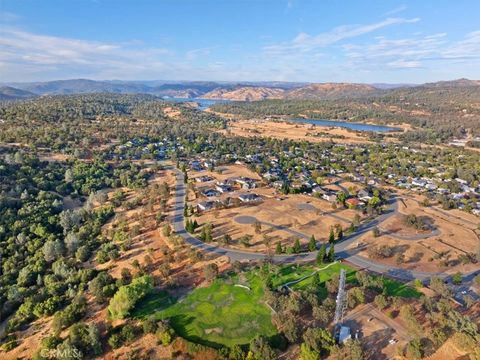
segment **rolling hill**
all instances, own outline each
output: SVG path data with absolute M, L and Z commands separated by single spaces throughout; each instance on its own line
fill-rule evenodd
M 212 99 L 235 100 L 240 101 L 257 101 L 267 99 L 278 99 L 283 97 L 285 90 L 277 88 L 245 86 L 243 87 L 238 87 L 233 89 L 225 88 L 218 88 L 201 96 L 203 97 L 201 98 Z
M 315 83 L 317 84 L 312 84 L 299 88 L 288 91 L 285 95 L 285 98 L 290 99 L 301 99 L 324 100 L 348 97 L 362 97 L 360 96 L 371 95 L 382 91 L 371 85 L 363 84 L 341 83 Z
M 17 100 L 30 98 L 36 96 L 36 94 L 23 90 L 12 87 L 6 86 L 2 86 L 4 87 L 0 87 L 0 100 Z

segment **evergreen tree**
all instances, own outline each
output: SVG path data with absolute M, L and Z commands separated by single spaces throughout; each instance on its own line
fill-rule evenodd
M 333 244 L 335 240 L 335 236 L 333 228 L 330 228 L 329 241 L 327 241 L 331 244 Z
M 280 191 L 284 194 L 289 194 L 290 190 L 290 187 L 287 181 L 284 181 L 282 184 Z
M 325 260 L 326 254 L 326 245 L 323 243 L 320 247 L 320 248 L 317 254 L 316 260 L 318 264 L 322 264 Z
M 295 241 L 293 248 L 293 252 L 297 254 L 300 253 L 301 249 L 301 247 L 299 239 L 297 238 Z
M 200 239 L 201 240 L 205 242 L 207 237 L 206 232 L 206 228 L 204 225 L 201 230 Z
M 283 253 L 283 249 L 281 243 L 279 242 L 277 242 L 276 247 L 275 253 L 277 254 L 281 254 Z
M 316 250 L 316 240 L 314 236 L 315 235 L 312 235 L 309 242 L 308 247 L 309 251 L 312 252 Z
M 330 246 L 328 254 L 328 258 L 329 262 L 334 262 L 335 260 L 335 253 L 334 246 L 333 244 L 331 245 Z
M 316 272 L 312 277 L 312 279 L 311 286 L 314 288 L 312 289 L 317 289 L 320 285 L 321 283 L 318 272 L 317 274 Z
M 337 234 L 337 238 L 338 240 L 342 240 L 343 238 L 343 230 L 341 226 L 338 229 Z
M 205 234 L 204 241 L 207 242 L 211 242 L 213 240 L 212 233 L 212 225 L 210 224 L 205 224 L 202 229 L 205 229 Z

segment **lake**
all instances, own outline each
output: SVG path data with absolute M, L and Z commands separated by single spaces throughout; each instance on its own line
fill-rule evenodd
M 230 101 L 230 100 L 207 99 L 198 98 L 166 98 L 162 99 L 165 101 L 178 102 L 193 102 L 199 104 L 198 109 L 203 110 L 204 110 L 218 103 L 226 103 Z
M 402 129 L 393 127 L 379 125 L 375 125 L 360 123 L 355 123 L 343 121 L 325 120 L 309 119 L 299 118 L 291 119 L 287 121 L 297 122 L 316 125 L 326 127 L 340 127 L 359 131 L 376 132 L 386 132 L 399 131 Z

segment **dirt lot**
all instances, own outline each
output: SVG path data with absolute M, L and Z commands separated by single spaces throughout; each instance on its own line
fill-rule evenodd
M 303 243 L 307 243 L 309 238 L 313 233 L 317 240 L 327 240 L 331 227 L 340 224 L 343 228 L 347 228 L 353 220 L 358 211 L 343 208 L 333 209 L 332 204 L 325 200 L 306 195 L 282 195 L 272 188 L 260 187 L 249 191 L 262 196 L 263 201 L 257 204 L 247 205 L 226 209 L 220 209 L 203 212 L 195 218 L 199 224 L 210 223 L 214 225 L 213 234 L 214 240 L 219 241 L 225 234 L 229 234 L 233 240 L 229 247 L 247 249 L 237 240 L 246 234 L 252 236 L 248 249 L 252 251 L 266 251 L 267 247 L 273 250 L 278 240 L 284 245 L 291 246 L 297 237 Z M 201 175 L 210 175 L 217 181 L 222 181 L 229 177 L 238 176 L 246 176 L 259 179 L 257 175 L 242 165 L 222 166 L 222 173 L 218 174 L 214 172 L 193 172 L 188 176 L 192 178 Z M 193 205 L 208 199 L 199 194 L 197 198 L 191 191 L 189 199 Z M 237 190 L 211 199 L 231 197 L 235 198 L 245 190 Z M 200 190 L 213 187 L 215 181 L 207 183 L 195 183 L 195 187 Z M 256 218 L 261 224 L 261 232 L 255 231 L 253 223 Z M 330 186 L 338 190 L 337 185 Z
M 221 131 L 228 135 L 249 137 L 256 136 L 271 137 L 283 139 L 300 140 L 307 140 L 313 142 L 322 142 L 332 140 L 335 142 L 350 143 L 364 143 L 369 142 L 367 136 L 356 132 L 352 132 L 342 128 L 331 127 L 321 127 L 308 124 L 293 123 L 262 120 L 237 120 L 229 122 L 228 130 Z
M 480 245 L 480 239 L 475 231 L 475 220 L 478 224 L 478 219 L 463 212 L 453 211 L 448 212 L 441 210 L 438 206 L 424 207 L 418 203 L 423 199 L 420 195 L 409 195 L 405 193 L 400 193 L 401 196 L 409 196 L 398 202 L 399 214 L 393 216 L 380 225 L 380 231 L 385 234 L 375 239 L 371 232 L 363 236 L 360 242 L 367 244 L 367 248 L 359 254 L 369 257 L 368 247 L 372 245 L 387 245 L 393 248 L 394 255 L 389 258 L 379 260 L 386 263 L 412 269 L 428 271 L 445 271 L 460 272 L 472 270 L 475 266 L 471 264 L 465 265 L 461 263 L 460 257 L 476 251 Z M 433 225 L 431 230 L 422 231 L 406 226 L 402 217 L 412 214 L 424 218 Z M 396 259 L 403 254 L 404 258 L 401 262 Z
M 345 324 L 351 328 L 352 337 L 354 337 L 357 331 L 359 338 L 367 352 L 368 358 L 375 359 L 390 359 L 395 358 L 398 349 L 402 349 L 409 340 L 409 336 L 408 331 L 398 319 L 392 319 L 388 317 L 383 313 L 369 304 L 364 304 L 359 306 L 347 314 Z M 389 340 L 396 340 L 394 344 L 389 343 Z

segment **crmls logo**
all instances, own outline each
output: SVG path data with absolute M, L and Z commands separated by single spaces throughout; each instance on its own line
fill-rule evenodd
M 82 357 L 82 353 L 78 349 L 72 348 L 74 349 L 67 349 L 63 350 L 59 349 L 43 349 L 39 352 L 42 358 L 51 359 L 65 359 L 70 358 L 81 359 Z

